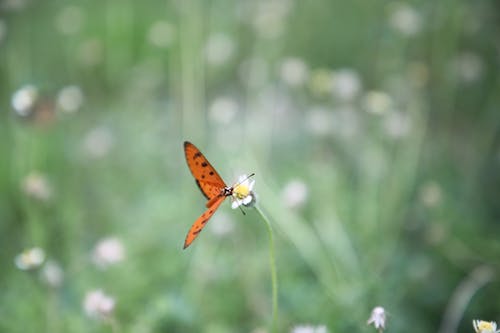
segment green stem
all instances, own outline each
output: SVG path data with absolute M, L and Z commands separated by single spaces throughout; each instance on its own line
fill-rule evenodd
M 278 299 L 278 286 L 276 266 L 275 256 L 274 245 L 273 231 L 269 220 L 262 210 L 257 206 L 255 206 L 256 211 L 257 211 L 266 225 L 269 237 L 269 252 L 270 266 L 272 285 L 272 321 L 271 332 L 276 332 L 277 325 Z

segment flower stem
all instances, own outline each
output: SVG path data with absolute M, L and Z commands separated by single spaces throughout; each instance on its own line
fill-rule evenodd
M 278 286 L 276 266 L 274 246 L 274 242 L 273 231 L 269 220 L 262 210 L 256 205 L 255 208 L 259 214 L 266 225 L 269 237 L 269 252 L 270 266 L 272 286 L 272 321 L 271 332 L 276 332 L 277 325 L 278 307 Z

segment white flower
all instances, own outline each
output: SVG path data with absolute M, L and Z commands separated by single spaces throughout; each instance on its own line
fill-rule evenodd
M 440 185 L 434 181 L 429 181 L 423 185 L 420 189 L 419 194 L 420 199 L 425 206 L 430 207 L 434 207 L 440 204 L 442 200 L 443 194 L 442 196 L 442 191 Z
M 42 271 L 41 272 L 41 276 L 42 280 L 48 284 L 50 286 L 54 288 L 61 286 L 64 276 L 63 270 L 61 269 L 60 265 L 53 261 L 48 261 L 43 267 Z
M 370 91 L 365 94 L 363 99 L 364 105 L 367 112 L 375 114 L 382 114 L 387 112 L 391 109 L 393 102 L 390 96 L 384 92 L 378 91 Z
M 257 34 L 261 37 L 267 39 L 274 39 L 280 36 L 285 31 L 285 22 L 287 17 L 291 11 L 293 3 L 289 0 L 270 0 L 266 1 L 258 2 L 255 16 L 252 21 L 253 26 Z
M 206 58 L 208 63 L 212 65 L 221 65 L 228 61 L 232 56 L 234 52 L 235 48 L 233 40 L 227 35 L 223 33 L 218 33 L 209 37 L 209 38 L 205 46 L 205 52 Z
M 111 265 L 116 264 L 124 260 L 125 256 L 125 251 L 124 247 L 122 243 L 118 238 L 114 237 L 109 237 L 101 240 L 97 243 L 93 251 L 92 259 L 97 266 L 101 268 L 106 268 Z
M 22 189 L 24 193 L 28 196 L 41 201 L 48 201 L 51 197 L 53 192 L 51 187 L 47 179 L 44 175 L 37 171 L 32 171 L 29 175 L 24 178 L 22 185 Z
M 16 113 L 21 116 L 27 116 L 31 113 L 37 99 L 39 95 L 38 90 L 35 86 L 31 85 L 25 85 L 16 91 L 13 95 L 11 99 L 11 104 Z
M 169 22 L 165 21 L 156 21 L 150 28 L 148 34 L 148 38 L 151 43 L 156 46 L 162 48 L 166 48 L 170 46 L 174 42 L 175 38 L 175 28 Z
M 309 75 L 309 70 L 307 64 L 303 60 L 298 58 L 291 57 L 284 60 L 281 65 L 280 74 L 283 81 L 290 86 L 295 87 L 303 85 L 308 79 Z
M 233 186 L 233 190 L 232 199 L 233 197 L 232 208 L 235 209 L 241 205 L 248 206 L 255 200 L 255 195 L 252 190 L 256 181 L 249 177 L 251 176 L 243 175 L 239 177 L 237 184 Z
M 380 306 L 378 306 L 373 309 L 370 317 L 367 322 L 367 325 L 373 324 L 376 329 L 380 331 L 384 330 L 385 328 L 386 316 L 386 312 L 384 308 Z
M 229 124 L 234 118 L 238 112 L 239 107 L 237 102 L 233 99 L 229 97 L 219 97 L 214 100 L 210 106 L 209 111 L 209 116 L 216 122 L 220 124 L 225 125 Z
M 111 314 L 114 309 L 115 305 L 115 300 L 111 297 L 105 294 L 102 290 L 98 289 L 86 293 L 83 305 L 85 312 L 89 317 L 94 318 L 103 318 L 107 317 Z
M 314 326 L 310 325 L 300 325 L 293 327 L 290 333 L 327 333 L 328 331 L 325 325 Z
M 480 79 L 483 74 L 484 70 L 484 66 L 483 61 L 480 56 L 475 53 L 468 51 L 469 52 L 464 52 L 456 56 L 456 58 L 452 62 L 452 68 L 463 82 L 469 83 L 474 82 Z
M 359 74 L 354 70 L 347 68 L 334 71 L 332 77 L 332 87 L 334 96 L 340 99 L 349 101 L 358 95 L 361 89 L 361 80 Z
M 66 87 L 65 87 L 59 91 L 57 99 L 57 103 L 61 110 L 70 113 L 76 112 L 82 106 L 83 102 L 83 94 L 81 90 L 78 86 L 71 85 Z
M 18 268 L 22 270 L 29 270 L 37 268 L 41 266 L 45 259 L 45 253 L 42 249 L 38 247 L 27 249 L 15 257 L 15 263 Z
M 411 120 L 409 116 L 403 113 L 394 111 L 388 114 L 384 120 L 384 127 L 385 131 L 388 136 L 396 139 L 401 138 L 405 136 L 410 132 L 411 128 Z
M 332 119 L 332 114 L 331 110 L 329 110 L 323 107 L 314 107 L 308 111 L 306 120 L 306 124 L 311 133 L 317 135 L 321 136 L 325 136 L 331 133 L 333 128 Z
M 113 134 L 109 128 L 104 126 L 100 126 L 93 129 L 86 134 L 83 144 L 85 152 L 92 158 L 101 158 L 105 156 L 109 153 L 112 148 L 114 144 L 114 139 Z
M 394 8 L 389 19 L 390 24 L 393 28 L 393 29 L 406 36 L 412 36 L 420 32 L 422 26 L 422 22 L 420 14 L 412 7 L 405 3 L 398 3 Z
M 492 321 L 490 322 L 479 320 L 473 320 L 473 326 L 476 332 L 479 333 L 499 333 L 500 331 L 500 330 L 497 330 L 497 326 L 496 322 Z
M 284 202 L 287 207 L 294 208 L 301 207 L 307 201 L 309 191 L 307 185 L 301 180 L 293 180 L 288 182 L 284 188 L 282 192 L 282 197 Z

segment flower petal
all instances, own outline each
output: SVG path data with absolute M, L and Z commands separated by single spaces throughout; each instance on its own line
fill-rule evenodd
M 242 204 L 240 200 L 236 199 L 235 198 L 231 205 L 232 209 L 236 209 L 237 208 Z

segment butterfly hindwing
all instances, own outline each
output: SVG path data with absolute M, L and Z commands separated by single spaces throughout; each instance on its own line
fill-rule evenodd
M 186 141 L 184 144 L 185 157 L 189 168 L 196 181 L 198 186 L 207 199 L 211 199 L 220 194 L 220 192 L 226 185 L 224 181 L 203 154 L 199 150 L 198 148 L 191 143 Z
M 194 222 L 187 234 L 183 248 L 185 249 L 192 243 L 202 230 L 205 226 L 208 221 L 219 207 L 226 197 L 221 194 L 206 211 Z

